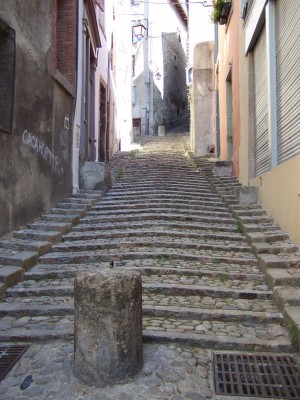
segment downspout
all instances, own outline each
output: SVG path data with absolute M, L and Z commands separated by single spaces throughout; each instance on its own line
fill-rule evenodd
M 110 101 L 110 79 L 111 79 L 110 75 L 111 69 L 110 71 L 111 65 L 110 59 L 111 57 L 111 51 L 109 51 L 108 56 L 108 70 L 107 81 L 106 100 L 106 111 L 105 109 L 106 115 L 106 137 L 108 137 L 108 147 L 105 152 L 105 162 L 108 163 L 109 163 L 109 149 L 110 151 L 109 147 L 110 143 L 109 138 L 110 133 L 109 131 L 110 123 L 109 119 L 111 118 L 110 112 L 108 112 L 110 105 L 109 107 Z
M 81 102 L 80 135 L 80 156 L 84 158 L 85 154 L 85 128 L 86 124 L 85 117 L 85 104 L 86 98 L 85 100 L 86 95 L 85 84 L 86 84 L 85 80 L 86 72 L 86 39 L 85 41 L 87 26 L 86 27 L 87 21 L 85 17 L 85 7 L 84 10 L 84 14 L 82 22 L 82 89 Z
M 145 0 L 144 7 L 144 13 L 146 24 L 146 30 L 147 34 L 146 45 L 145 53 L 146 57 L 145 64 L 146 64 L 147 78 L 146 84 L 147 88 L 147 92 L 146 113 L 146 135 L 149 135 L 149 131 L 150 111 L 150 76 L 149 55 L 149 47 L 150 49 L 149 42 L 149 4 L 148 0 Z
M 216 156 L 219 157 L 220 155 L 220 128 L 219 107 L 219 92 L 218 85 L 216 85 L 216 97 L 215 108 L 216 106 L 215 115 L 216 136 Z M 218 26 L 219 25 L 215 24 L 214 29 L 215 53 L 214 51 L 215 65 L 216 67 L 218 60 L 219 45 L 218 38 Z

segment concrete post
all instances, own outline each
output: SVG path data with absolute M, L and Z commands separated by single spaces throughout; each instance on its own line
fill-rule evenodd
M 158 136 L 161 137 L 165 137 L 165 125 L 159 125 L 158 128 Z
M 75 280 L 75 291 L 74 295 L 75 309 L 74 334 L 74 373 L 77 378 L 89 385 L 100 387 L 125 382 L 129 378 L 137 374 L 143 366 L 142 319 L 142 283 L 140 273 L 134 270 L 116 269 L 107 268 L 99 271 L 79 273 Z

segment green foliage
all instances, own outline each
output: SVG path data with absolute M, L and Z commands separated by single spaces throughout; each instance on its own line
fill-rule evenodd
M 223 274 L 221 275 L 217 278 L 221 281 L 220 282 L 224 283 L 225 282 L 229 279 L 227 274 Z
M 139 153 L 140 150 L 139 149 L 135 149 L 131 151 L 131 156 L 132 158 L 136 158 Z
M 240 220 L 241 219 L 237 219 L 236 228 L 237 226 L 237 232 L 239 233 L 243 233 L 243 226 Z
M 170 260 L 171 256 L 170 258 L 170 255 L 167 255 L 163 254 L 164 255 L 158 255 L 157 258 L 158 260 L 165 261 Z
M 118 172 L 115 178 L 116 182 L 117 182 L 121 179 L 123 174 L 123 170 L 122 170 L 118 171 Z
M 221 15 L 222 15 L 222 13 L 223 7 L 226 2 L 230 2 L 231 1 L 223 0 L 215 0 L 213 6 L 213 10 L 211 14 L 211 21 L 214 23 L 218 23 Z
M 298 348 L 298 329 L 296 324 L 294 323 L 293 323 L 288 326 L 289 335 L 292 345 L 296 348 Z

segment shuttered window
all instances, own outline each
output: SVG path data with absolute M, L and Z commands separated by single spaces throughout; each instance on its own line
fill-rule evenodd
M 270 166 L 269 140 L 268 131 L 268 97 L 267 74 L 266 38 L 266 30 L 264 26 L 261 32 L 256 43 L 253 51 L 254 69 L 254 126 L 255 124 L 254 133 L 255 159 L 255 174 L 256 176 L 269 170 Z
M 278 118 L 277 122 L 278 130 L 278 162 L 281 163 L 294 156 L 300 153 L 300 0 L 276 0 L 276 43 L 277 65 L 277 102 Z

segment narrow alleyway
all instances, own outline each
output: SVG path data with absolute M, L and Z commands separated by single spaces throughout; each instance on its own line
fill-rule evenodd
M 115 173 L 116 182 L 112 189 L 85 214 L 82 206 L 98 194 L 84 193 L 74 196 L 53 211 L 53 216 L 36 223 L 35 227 L 50 223 L 43 233 L 51 236 L 50 228 L 68 222 L 82 214 L 80 221 L 69 233 L 64 234 L 62 242 L 54 245 L 51 251 L 40 256 L 37 264 L 26 272 L 23 281 L 7 289 L 5 299 L 0 305 L 0 339 L 2 343 L 34 343 L 15 368 L 0 385 L 0 397 L 8 399 L 70 399 L 133 400 L 170 399 L 174 400 L 215 398 L 212 385 L 211 350 L 227 350 L 269 352 L 293 352 L 287 329 L 283 327 L 283 317 L 272 300 L 272 292 L 267 285 L 256 259 L 239 227 L 236 219 L 222 201 L 220 195 L 206 178 L 210 171 L 202 160 L 191 160 L 184 154 L 188 136 L 173 133 L 165 138 L 149 138 L 141 150 L 120 157 Z M 108 267 L 139 268 L 143 281 L 143 307 L 144 341 L 154 343 L 145 347 L 145 365 L 143 373 L 131 384 L 103 389 L 87 388 L 76 381 L 71 372 L 73 327 L 73 282 L 77 271 Z M 36 230 L 19 232 L 17 240 L 41 239 Z M 33 383 L 27 390 L 20 391 L 19 385 L 28 375 L 32 375 Z M 259 211 L 257 216 L 249 215 L 249 222 L 260 219 L 267 227 L 270 219 Z M 287 239 L 286 245 L 292 252 L 296 249 Z M 228 186 L 238 184 L 228 178 Z

